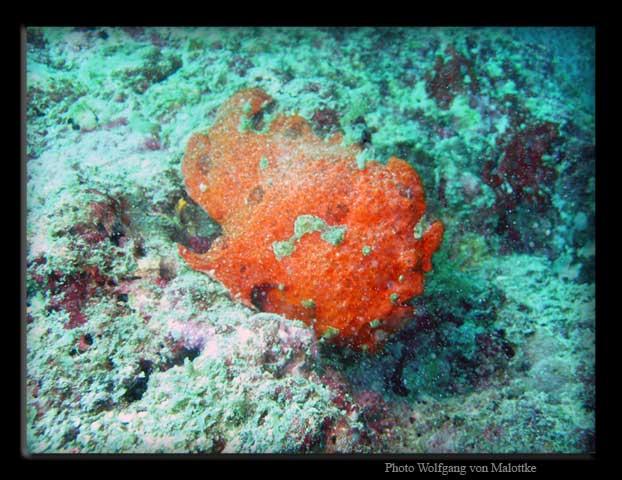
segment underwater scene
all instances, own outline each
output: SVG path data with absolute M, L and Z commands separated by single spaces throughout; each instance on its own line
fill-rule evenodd
M 26 27 L 25 32 L 25 188 L 25 445 L 27 453 L 285 453 L 590 453 L 595 445 L 595 40 L 594 28 L 493 28 L 87 27 Z

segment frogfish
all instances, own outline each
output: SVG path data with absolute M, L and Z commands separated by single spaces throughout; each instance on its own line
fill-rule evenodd
M 260 88 L 240 90 L 221 106 L 209 131 L 191 135 L 181 165 L 187 193 L 222 229 L 222 234 L 213 241 L 207 251 L 199 252 L 180 244 L 179 252 L 191 268 L 204 272 L 224 285 L 236 299 L 250 307 L 302 321 L 313 327 L 318 337 L 338 345 L 374 352 L 413 316 L 413 308 L 408 301 L 424 292 L 424 274 L 432 269 L 432 256 L 441 244 L 444 228 L 441 221 L 433 221 L 421 234 L 421 221 L 426 209 L 424 190 L 419 175 L 406 161 L 392 156 L 385 164 L 374 161 L 361 162 L 362 146 L 343 144 L 340 132 L 324 139 L 316 135 L 308 122 L 299 115 L 278 115 L 267 125 L 263 125 L 267 107 L 273 105 L 272 98 Z

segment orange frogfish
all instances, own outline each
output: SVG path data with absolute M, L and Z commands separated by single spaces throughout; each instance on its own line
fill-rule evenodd
M 206 253 L 199 253 L 179 244 L 179 253 L 193 269 L 205 272 L 225 285 L 234 296 L 246 305 L 303 321 L 312 326 L 319 337 L 357 349 L 374 351 L 413 315 L 413 307 L 406 302 L 424 291 L 424 273 L 432 270 L 431 257 L 441 244 L 444 228 L 440 221 L 433 222 L 419 238 L 415 234 L 415 228 L 425 211 L 424 191 L 417 172 L 404 160 L 392 156 L 386 165 L 375 162 L 361 162 L 362 148 L 356 145 L 342 146 L 340 133 L 324 139 L 314 134 L 309 123 L 300 116 L 278 116 L 261 132 L 255 128 L 263 122 L 263 112 L 273 99 L 260 89 L 246 89 L 239 92 L 222 105 L 208 134 L 195 133 L 189 140 L 182 167 L 187 194 L 222 226 L 222 235 L 215 239 Z

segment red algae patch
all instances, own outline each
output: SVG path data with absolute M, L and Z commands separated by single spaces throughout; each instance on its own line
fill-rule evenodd
M 263 133 L 250 128 L 261 120 L 262 110 L 272 99 L 260 89 L 247 89 L 237 93 L 220 108 L 213 126 L 207 135 L 197 133 L 190 138 L 183 161 L 183 173 L 188 194 L 222 227 L 223 234 L 214 241 L 207 252 L 198 253 L 180 244 L 179 252 L 192 268 L 205 272 L 222 283 L 244 304 L 299 320 L 313 326 L 317 334 L 336 343 L 373 351 L 412 316 L 413 308 L 405 302 L 423 292 L 424 274 L 432 269 L 431 257 L 441 243 L 444 228 L 440 221 L 433 222 L 418 239 L 413 231 L 425 212 L 424 190 L 416 171 L 404 160 L 392 156 L 386 165 L 375 162 L 356 162 L 362 151 L 357 145 L 343 146 L 339 133 L 325 140 L 315 135 L 307 121 L 299 116 L 278 116 Z

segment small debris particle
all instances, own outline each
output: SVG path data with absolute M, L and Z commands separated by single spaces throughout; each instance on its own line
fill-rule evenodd
M 261 160 L 260 158 L 259 167 L 262 171 L 263 170 L 267 169 L 269 166 L 269 162 L 266 156 L 262 156 Z
M 336 227 L 331 227 L 326 230 L 322 233 L 321 238 L 325 241 L 335 246 L 339 245 L 343 242 L 347 228 L 344 226 L 338 226 Z
M 289 240 L 284 241 L 279 241 L 273 242 L 272 247 L 273 247 L 273 251 L 277 259 L 280 260 L 285 257 L 291 255 L 295 249 L 295 245 L 293 241 Z
M 339 335 L 340 331 L 339 329 L 331 326 L 329 326 L 326 330 L 322 336 L 322 338 L 327 339 L 327 340 L 333 338 L 338 335 Z
M 381 324 L 381 320 L 377 319 L 374 319 L 369 323 L 370 327 L 374 329 L 379 327 Z
M 316 231 L 322 231 L 326 228 L 326 224 L 321 218 L 311 215 L 301 215 L 296 218 L 294 225 L 294 237 L 298 240 L 304 235 L 308 233 L 312 233 Z
M 312 309 L 316 307 L 315 301 L 312 299 L 306 299 L 301 301 L 301 305 L 305 308 L 310 309 Z

